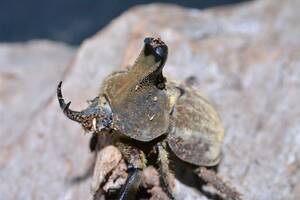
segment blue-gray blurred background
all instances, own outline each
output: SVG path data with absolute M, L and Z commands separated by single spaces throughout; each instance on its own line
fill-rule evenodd
M 152 3 L 158 1 L 140 0 L 123 1 L 119 0 L 0 0 L 0 42 L 26 41 L 32 39 L 48 39 L 67 42 L 68 43 L 74 45 L 80 44 L 82 40 L 92 35 L 110 22 L 114 18 L 118 16 L 124 11 L 136 5 Z M 238 3 L 246 0 L 186 0 L 182 1 L 178 0 L 170 0 L 168 1 L 159 1 L 163 3 L 174 3 L 185 7 L 201 9 L 210 7 Z

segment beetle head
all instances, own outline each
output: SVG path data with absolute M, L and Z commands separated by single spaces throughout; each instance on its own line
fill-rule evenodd
M 69 108 L 71 101 L 66 104 L 64 100 L 61 92 L 61 88 L 62 82 L 60 82 L 57 88 L 57 96 L 60 107 L 64 113 L 68 118 L 81 124 L 84 129 L 84 130 L 89 131 L 100 132 L 101 130 L 108 129 L 110 128 L 112 121 L 112 113 L 109 104 L 106 102 L 104 97 L 100 97 L 101 99 L 98 97 L 91 101 L 89 107 L 81 111 L 74 111 Z

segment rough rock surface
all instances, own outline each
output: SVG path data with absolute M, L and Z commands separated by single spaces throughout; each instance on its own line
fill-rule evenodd
M 67 100 L 72 100 L 71 108 L 78 109 L 86 106 L 85 100 L 95 96 L 104 77 L 112 71 L 131 64 L 139 51 L 145 36 L 160 35 L 169 47 L 169 58 L 165 68 L 165 73 L 168 78 L 182 80 L 194 74 L 198 79 L 197 87 L 213 102 L 220 114 L 226 130 L 225 144 L 223 148 L 224 156 L 218 171 L 226 179 L 231 181 L 243 195 L 245 199 L 300 199 L 300 108 L 298 104 L 300 97 L 300 0 L 261 0 L 229 7 L 223 7 L 201 11 L 168 5 L 151 5 L 133 8 L 114 21 L 106 28 L 82 44 L 72 62 L 69 61 L 74 54 L 73 49 L 52 43 L 37 42 L 21 45 L 0 44 L 0 148 L 0 178 L 3 182 L 0 187 L 0 199 L 89 199 L 91 179 L 76 185 L 69 184 L 68 179 L 86 170 L 87 161 L 90 157 L 87 146 L 89 137 L 83 134 L 80 126 L 66 119 L 59 110 L 55 97 L 55 87 L 59 79 L 64 79 L 63 91 Z M 188 199 L 207 199 L 191 188 L 189 194 L 181 197 Z M 176 182 L 177 191 L 184 186 Z

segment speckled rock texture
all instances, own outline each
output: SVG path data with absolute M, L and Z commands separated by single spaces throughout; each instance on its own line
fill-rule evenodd
M 131 65 L 142 47 L 142 41 L 145 36 L 160 36 L 169 45 L 169 57 L 164 71 L 167 78 L 182 80 L 192 75 L 197 77 L 197 87 L 211 100 L 220 114 L 226 130 L 225 143 L 223 147 L 223 159 L 219 167 L 219 174 L 231 182 L 243 195 L 244 199 L 272 200 L 287 199 L 300 199 L 300 19 L 300 0 L 258 0 L 242 4 L 205 10 L 186 9 L 171 5 L 156 4 L 133 8 L 119 17 L 93 37 L 84 41 L 77 51 L 65 45 L 44 41 L 34 41 L 22 44 L 0 44 L 0 181 L 0 199 L 90 199 L 91 178 L 76 185 L 70 184 L 69 179 L 82 173 L 88 168 L 88 160 L 92 157 L 88 149 L 89 136 L 85 135 L 79 125 L 67 119 L 59 109 L 55 95 L 55 89 L 59 80 L 64 80 L 63 91 L 67 100 L 72 100 L 71 108 L 78 110 L 86 106 L 86 100 L 96 96 L 103 78 L 113 71 Z M 176 188 L 177 199 L 208 199 L 197 190 L 186 187 L 177 181 Z

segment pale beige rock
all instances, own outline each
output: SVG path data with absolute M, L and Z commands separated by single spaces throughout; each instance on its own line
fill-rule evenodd
M 150 200 L 167 200 L 169 199 L 167 195 L 162 189 L 160 186 L 160 184 L 159 175 L 157 171 L 154 167 L 150 166 L 143 170 L 142 183 L 143 187 L 148 188 L 148 192 L 152 195 L 151 196 Z
M 56 91 L 56 83 L 64 77 L 68 72 L 71 61 L 75 54 L 75 49 L 64 44 L 55 42 L 45 41 L 32 41 L 21 44 L 17 43 L 16 44 L 0 43 L 0 153 L 0 178 L 2 183 L 0 186 L 0 199 L 45 199 L 49 198 L 53 195 L 61 194 L 67 192 L 60 189 L 66 184 L 63 180 L 67 178 L 66 174 L 70 173 L 73 167 L 71 160 L 60 149 L 65 146 L 68 142 L 72 142 L 72 137 L 67 140 L 59 138 L 63 131 L 56 138 L 63 143 L 50 142 L 54 136 L 52 133 L 56 130 L 56 124 L 52 124 L 50 119 L 54 115 L 45 112 L 45 108 L 51 104 Z M 40 130 L 31 130 L 39 123 L 40 125 Z M 58 162 L 64 163 L 65 168 L 62 170 L 62 166 Z M 64 175 L 54 172 L 61 170 Z M 61 180 L 60 184 L 56 181 Z M 44 122 L 42 119 L 44 115 Z
M 124 160 L 122 160 L 117 167 L 112 173 L 103 187 L 103 189 L 106 193 L 107 192 L 111 189 L 120 189 L 125 183 L 127 179 L 128 175 L 127 170 L 127 166 Z
M 45 52 L 44 57 L 26 50 L 16 50 L 20 54 L 12 57 L 1 45 L 0 52 L 0 109 L 1 113 L 0 142 L 1 147 L 0 158 L 0 179 L 6 182 L 0 186 L 1 199 L 86 199 L 90 194 L 91 179 L 76 185 L 67 184 L 68 179 L 83 172 L 89 156 L 88 149 L 88 136 L 83 135 L 79 125 L 66 119 L 59 109 L 55 97 L 55 86 L 65 73 L 63 91 L 67 100 L 72 100 L 71 108 L 80 109 L 86 106 L 85 100 L 96 96 L 101 82 L 106 75 L 115 70 L 130 65 L 140 50 L 144 36 L 160 35 L 169 47 L 169 58 L 165 68 L 165 73 L 169 78 L 182 80 L 194 74 L 198 79 L 197 87 L 213 102 L 220 114 L 226 130 L 225 144 L 223 148 L 224 157 L 218 171 L 243 193 L 245 199 L 299 199 L 300 161 L 300 109 L 299 105 L 300 93 L 300 2 L 296 0 L 260 0 L 238 5 L 200 11 L 193 9 L 184 9 L 176 6 L 155 4 L 142 7 L 136 7 L 125 13 L 100 32 L 82 44 L 69 68 L 59 71 L 49 61 L 60 57 L 60 66 L 64 66 L 73 54 L 73 50 L 62 46 L 58 49 L 66 53 L 55 51 L 51 53 Z M 188 188 L 176 180 L 176 187 L 185 192 L 176 194 L 182 199 L 207 199 L 195 189 Z M 48 64 L 47 70 L 18 71 L 15 67 L 3 67 L 4 61 L 6 66 L 14 66 L 17 61 L 20 65 L 37 67 Z M 32 58 L 41 58 L 40 62 L 33 62 Z M 32 73 L 31 78 L 24 78 L 28 72 Z M 5 48 L 15 48 L 4 44 Z M 26 61 L 22 56 L 28 56 Z
M 105 179 L 109 173 L 115 170 L 119 164 L 122 158 L 122 156 L 120 152 L 116 147 L 112 146 L 107 146 L 102 149 L 97 155 L 95 167 L 93 175 L 92 185 L 91 187 L 93 192 L 95 193 L 100 188 L 100 184 L 105 183 Z M 114 173 L 112 176 L 114 177 Z

